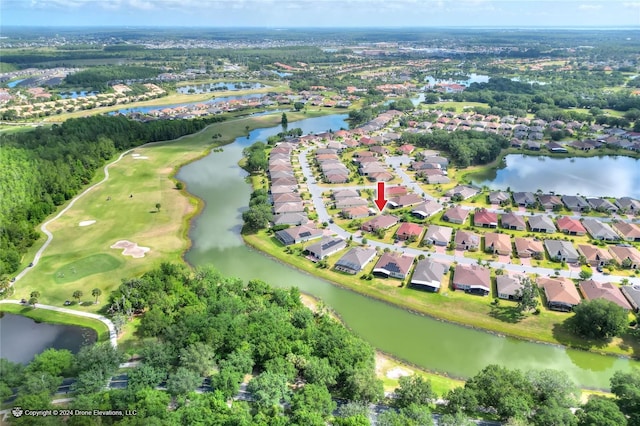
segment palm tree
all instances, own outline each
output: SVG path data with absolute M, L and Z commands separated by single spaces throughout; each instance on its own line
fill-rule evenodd
M 77 291 L 74 291 L 72 297 L 77 300 L 78 304 L 80 302 L 80 298 L 83 296 L 83 292 L 79 290 L 75 290 Z
M 98 299 L 99 297 L 102 293 L 100 289 L 98 288 L 94 288 L 91 293 L 95 298 L 95 304 L 99 303 L 98 302 Z

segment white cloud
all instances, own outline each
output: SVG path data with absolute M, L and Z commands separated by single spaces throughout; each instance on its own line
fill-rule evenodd
M 578 9 L 583 10 L 591 11 L 596 10 L 598 10 L 602 8 L 602 5 L 596 4 L 582 4 L 578 6 Z
M 640 2 L 627 2 L 623 3 L 623 6 L 627 8 L 640 8 Z

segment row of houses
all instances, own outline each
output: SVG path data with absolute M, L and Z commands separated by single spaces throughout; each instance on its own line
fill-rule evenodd
M 281 143 L 272 149 L 269 155 L 267 172 L 270 182 L 270 198 L 273 208 L 273 221 L 274 225 L 301 225 L 308 223 L 308 217 L 305 211 L 305 206 L 301 197 L 298 192 L 298 182 L 291 163 L 291 156 L 295 145 L 288 143 Z
M 538 203 L 544 208 L 550 210 L 563 206 L 570 210 L 579 212 L 584 211 L 595 210 L 600 212 L 617 213 L 620 211 L 629 212 L 634 214 L 640 212 L 640 201 L 629 197 L 621 197 L 616 199 L 612 202 L 605 198 L 550 194 L 535 194 L 532 192 L 514 192 L 513 194 L 503 191 L 493 191 L 488 194 L 488 199 L 491 204 L 496 204 L 501 205 L 510 204 L 512 199 L 514 205 L 530 208 L 538 205 Z
M 353 162 L 357 165 L 359 174 L 372 181 L 378 182 L 379 181 L 387 182 L 393 179 L 394 175 L 390 173 L 385 163 L 378 159 L 382 156 L 388 155 L 389 153 L 388 149 L 379 145 L 370 146 L 368 151 L 360 151 L 355 153 L 353 157 Z

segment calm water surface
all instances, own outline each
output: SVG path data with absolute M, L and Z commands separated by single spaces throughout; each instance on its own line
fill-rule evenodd
M 0 316 L 0 357 L 15 362 L 26 364 L 32 360 L 34 356 L 49 348 L 62 349 L 67 349 L 75 353 L 79 350 L 81 346 L 95 342 L 97 338 L 96 332 L 92 329 L 60 324 L 38 323 L 29 318 L 18 315 L 4 314 Z
M 479 174 L 472 176 L 473 183 L 480 185 L 485 185 L 493 189 L 504 189 L 508 187 L 513 191 L 527 191 L 534 192 L 540 189 L 544 192 L 553 191 L 558 194 L 568 195 L 601 196 L 620 197 L 627 196 L 640 199 L 640 160 L 622 156 L 611 156 L 580 158 L 554 158 L 542 156 L 515 155 L 506 155 L 503 168 L 491 170 L 484 174 Z
M 628 370 L 638 362 L 501 337 L 424 317 L 354 293 L 289 267 L 247 247 L 239 235 L 242 224 L 241 214 L 247 207 L 251 190 L 250 185 L 245 182 L 246 173 L 236 165 L 242 156 L 242 149 L 258 140 L 265 141 L 268 136 L 278 133 L 282 129 L 278 126 L 273 128 L 254 130 L 249 137 L 238 138 L 233 144 L 225 146 L 223 152 L 216 152 L 182 168 L 177 177 L 185 181 L 190 192 L 202 198 L 206 204 L 201 214 L 194 222 L 190 234 L 194 245 L 185 257 L 193 265 L 213 265 L 224 274 L 245 279 L 259 279 L 279 287 L 297 286 L 302 291 L 320 298 L 340 315 L 346 325 L 377 348 L 427 369 L 460 377 L 470 377 L 490 363 L 497 363 L 512 368 L 554 368 L 567 372 L 577 384 L 585 387 L 606 388 L 613 371 Z M 302 127 L 305 132 L 319 132 L 348 126 L 344 121 L 346 114 L 299 121 L 289 126 Z

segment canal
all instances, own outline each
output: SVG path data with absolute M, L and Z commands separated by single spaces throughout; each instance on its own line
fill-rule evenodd
M 426 369 L 458 377 L 471 377 L 488 364 L 495 363 L 511 368 L 532 369 L 552 368 L 564 371 L 581 387 L 608 388 L 609 379 L 616 370 L 628 370 L 639 362 L 559 347 L 507 338 L 418 315 L 355 293 L 289 267 L 247 247 L 240 236 L 242 224 L 241 215 L 248 204 L 251 188 L 245 180 L 246 173 L 236 165 L 242 157 L 242 150 L 256 141 L 265 141 L 267 137 L 281 131 L 281 127 L 254 130 L 246 137 L 239 138 L 219 152 L 214 152 L 203 158 L 182 168 L 176 177 L 186 182 L 189 191 L 204 200 L 206 206 L 194 221 L 190 233 L 193 245 L 185 257 L 191 265 L 212 265 L 225 274 L 246 280 L 259 279 L 278 287 L 296 286 L 303 292 L 319 297 L 338 314 L 348 327 L 379 349 Z M 298 121 L 293 126 L 302 128 L 305 133 L 347 128 L 346 115 L 335 115 Z

